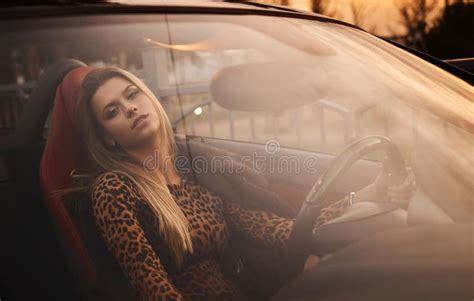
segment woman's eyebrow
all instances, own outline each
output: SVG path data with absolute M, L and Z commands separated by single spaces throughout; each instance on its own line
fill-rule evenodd
M 122 94 L 125 96 L 127 96 L 126 93 L 127 92 L 129 88 L 134 87 L 136 86 L 132 84 L 131 84 L 129 85 L 123 90 Z

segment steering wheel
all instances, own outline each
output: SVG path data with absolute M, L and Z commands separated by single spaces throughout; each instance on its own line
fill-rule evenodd
M 312 234 L 317 214 L 323 204 L 327 205 L 325 201 L 329 193 L 338 181 L 350 168 L 353 164 L 367 154 L 377 151 L 383 151 L 386 156 L 383 172 L 387 173 L 391 185 L 400 184 L 406 177 L 405 163 L 399 149 L 389 138 L 382 136 L 368 136 L 355 141 L 346 148 L 342 153 L 337 156 L 329 167 L 311 188 L 296 218 L 289 240 L 289 246 L 290 252 L 308 254 L 310 250 L 312 238 Z

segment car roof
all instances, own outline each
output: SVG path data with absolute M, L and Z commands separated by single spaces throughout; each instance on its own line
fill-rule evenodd
M 232 13 L 257 14 L 283 16 L 294 17 L 332 22 L 360 29 L 352 24 L 319 14 L 284 6 L 252 1 L 216 0 L 112 0 L 108 1 L 94 0 L 21 0 L 10 3 L 10 1 L 0 2 L 0 19 L 4 20 L 11 19 L 19 19 L 31 17 L 40 17 L 70 15 L 87 14 L 118 13 Z
M 215 0 L 112 0 L 108 1 L 94 0 L 21 0 L 17 1 L 0 1 L 0 7 L 25 7 L 58 5 L 62 6 L 69 5 L 110 5 L 137 6 L 169 6 L 192 7 L 222 7 L 231 8 L 254 9 L 266 10 L 270 9 L 288 11 L 301 12 L 305 12 L 305 11 L 292 8 L 285 6 L 271 4 L 251 1 Z
M 4 1 L 0 2 L 0 7 L 5 6 L 11 7 L 15 6 L 24 8 L 34 6 L 57 5 L 115 5 L 138 6 L 170 6 L 193 7 L 220 7 L 250 9 L 257 9 L 266 10 L 271 9 L 288 11 L 303 12 L 303 10 L 299 10 L 284 6 L 251 1 L 215 0 L 102 0 L 104 1 L 98 0 L 19 0 L 10 2 L 8 1 Z

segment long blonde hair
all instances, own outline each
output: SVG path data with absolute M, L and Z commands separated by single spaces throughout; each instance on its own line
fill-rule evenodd
M 189 228 L 189 224 L 184 214 L 174 200 L 166 184 L 165 175 L 176 172 L 173 164 L 169 165 L 159 166 L 158 171 L 151 172 L 133 161 L 131 157 L 118 147 L 109 146 L 105 143 L 103 131 L 92 111 L 91 101 L 98 88 L 110 78 L 120 77 L 133 84 L 152 101 L 161 122 L 159 129 L 160 149 L 158 153 L 158 162 L 172 162 L 176 155 L 176 146 L 172 128 L 166 113 L 155 96 L 143 82 L 134 75 L 122 69 L 114 67 L 103 67 L 92 70 L 83 80 L 76 109 L 76 124 L 80 135 L 84 141 L 92 162 L 96 164 L 98 168 L 95 179 L 90 187 L 95 186 L 97 178 L 101 172 L 111 171 L 123 174 L 137 187 L 139 192 L 155 213 L 159 221 L 159 230 L 171 251 L 175 256 L 176 263 L 179 267 L 184 259 L 186 253 L 193 253 L 193 248 Z

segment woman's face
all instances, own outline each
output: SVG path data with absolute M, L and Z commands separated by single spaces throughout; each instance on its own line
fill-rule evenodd
M 112 145 L 118 144 L 126 150 L 134 150 L 153 142 L 157 139 L 158 131 L 160 124 L 159 118 L 151 99 L 144 94 L 139 88 L 124 78 L 119 77 L 115 77 L 106 81 L 98 88 L 91 101 L 92 109 L 98 122 L 104 131 L 105 137 L 105 143 Z

